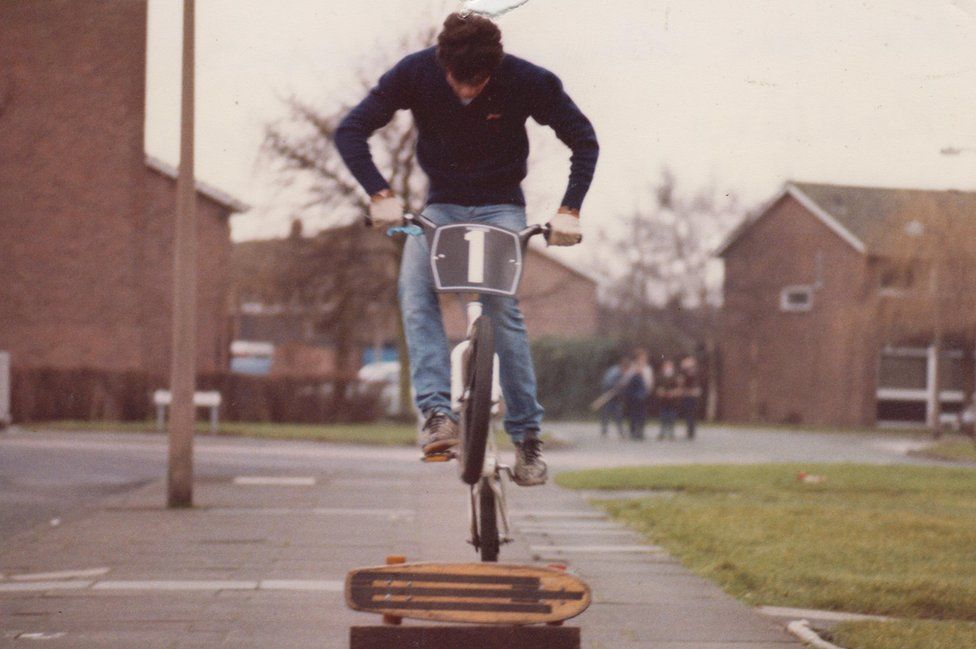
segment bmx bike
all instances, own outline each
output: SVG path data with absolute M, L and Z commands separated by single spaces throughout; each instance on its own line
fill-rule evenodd
M 466 304 L 467 336 L 451 352 L 451 406 L 459 421 L 460 439 L 459 449 L 423 457 L 426 462 L 458 460 L 460 478 L 469 488 L 469 542 L 485 562 L 497 562 L 501 544 L 512 541 L 502 474 L 514 482 L 513 469 L 499 461 L 494 432 L 497 418 L 503 407 L 499 375 L 499 362 L 494 350 L 493 325 L 480 300 L 482 296 L 515 297 L 522 274 L 524 253 L 529 239 L 538 234 L 549 235 L 547 226 L 531 225 L 518 232 L 487 224 L 464 222 L 439 226 L 421 214 L 406 216 L 406 226 L 392 231 L 426 236 L 429 244 L 431 269 L 436 292 L 475 294 Z

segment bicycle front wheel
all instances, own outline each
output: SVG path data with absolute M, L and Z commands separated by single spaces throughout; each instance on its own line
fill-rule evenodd
M 493 333 L 491 320 L 483 315 L 475 321 L 469 341 L 469 347 L 465 356 L 465 378 L 464 389 L 465 397 L 462 402 L 460 422 L 461 426 L 460 457 L 462 463 L 461 478 L 466 484 L 475 485 L 481 477 L 483 467 L 488 436 L 490 429 L 494 359 Z
M 489 478 L 483 478 L 481 484 L 479 499 L 479 530 L 480 554 L 482 562 L 497 562 L 500 548 L 500 540 L 498 530 L 496 496 Z

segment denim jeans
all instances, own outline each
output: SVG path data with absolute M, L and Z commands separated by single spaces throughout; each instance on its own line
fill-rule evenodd
M 429 265 L 429 246 L 425 236 L 410 236 L 405 243 L 398 284 L 398 293 L 408 347 L 410 367 L 418 409 L 426 415 L 435 411 L 451 413 L 449 344 L 445 333 L 438 299 Z M 493 322 L 495 349 L 500 363 L 500 381 L 505 404 L 505 429 L 515 442 L 521 441 L 525 434 L 539 431 L 543 410 L 536 398 L 536 382 L 523 315 L 515 298 L 483 295 L 481 299 L 485 313 Z M 459 222 L 475 222 L 494 225 L 518 231 L 526 226 L 525 208 L 514 205 L 492 205 L 472 207 L 447 204 L 430 204 L 424 210 L 422 214 L 438 225 Z

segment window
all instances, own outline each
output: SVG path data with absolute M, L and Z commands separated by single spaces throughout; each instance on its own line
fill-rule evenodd
M 780 296 L 780 310 L 786 312 L 806 312 L 811 310 L 813 305 L 813 286 L 791 286 L 783 289 Z

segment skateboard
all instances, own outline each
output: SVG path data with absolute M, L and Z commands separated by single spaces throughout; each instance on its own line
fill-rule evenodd
M 522 625 L 560 622 L 578 615 L 590 605 L 591 597 L 590 588 L 577 577 L 558 569 L 530 566 L 489 563 L 406 563 L 356 569 L 347 574 L 345 585 L 346 604 L 352 609 L 391 616 L 435 621 L 486 624 Z

